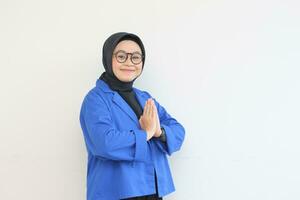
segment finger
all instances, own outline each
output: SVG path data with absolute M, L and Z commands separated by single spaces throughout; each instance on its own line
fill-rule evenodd
M 155 104 L 153 100 L 152 104 L 153 102 L 153 107 L 156 114 L 157 114 L 157 109 Z
M 155 116 L 154 113 L 155 115 L 154 108 L 152 101 L 150 101 L 150 116 L 153 117 Z
M 154 100 L 153 99 L 153 104 L 156 109 L 156 105 Z
M 144 110 L 144 114 L 147 115 L 148 115 L 149 111 L 149 106 L 148 99 L 145 104 Z
M 154 114 L 156 118 L 156 119 L 159 123 L 159 118 L 157 109 L 155 103 L 153 103 Z
M 152 108 L 151 99 L 148 99 L 148 100 L 147 104 L 148 108 L 147 112 L 148 110 L 148 116 L 151 116 L 151 110 Z
M 150 100 L 148 100 L 147 105 L 147 111 L 148 117 L 151 113 L 151 104 Z
M 154 112 L 156 107 L 154 102 L 152 98 L 151 100 L 151 104 L 153 109 Z

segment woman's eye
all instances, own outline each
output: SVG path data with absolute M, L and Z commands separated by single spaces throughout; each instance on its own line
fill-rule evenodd
M 124 59 L 126 57 L 123 55 L 118 55 L 119 60 L 120 59 Z
M 131 56 L 133 57 L 131 58 L 136 59 L 141 59 L 141 56 L 137 54 Z

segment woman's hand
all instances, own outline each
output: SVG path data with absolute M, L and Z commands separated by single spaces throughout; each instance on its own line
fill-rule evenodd
M 139 121 L 141 128 L 147 132 L 147 141 L 149 140 L 153 137 L 156 132 L 157 127 L 156 124 L 157 119 L 155 114 L 156 110 L 154 103 L 152 99 L 148 99 L 146 102 L 144 109 L 143 114 L 140 118 Z
M 158 113 L 155 103 L 153 102 L 154 107 L 154 111 L 156 120 L 156 130 L 154 136 L 155 137 L 160 137 L 162 133 L 161 126 L 160 127 L 160 122 Z

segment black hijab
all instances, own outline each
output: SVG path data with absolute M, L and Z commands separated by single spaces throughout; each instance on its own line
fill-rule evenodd
M 103 46 L 102 53 L 103 55 L 102 60 L 105 70 L 106 71 L 101 74 L 100 79 L 107 83 L 111 89 L 118 92 L 131 108 L 132 108 L 136 115 L 138 119 L 142 114 L 143 110 L 137 100 L 134 92 L 132 88 L 133 87 L 133 83 L 136 79 L 137 77 L 133 80 L 130 82 L 124 82 L 118 79 L 113 72 L 112 67 L 112 60 L 113 52 L 118 43 L 124 40 L 131 40 L 137 43 L 141 49 L 143 55 L 142 66 L 142 70 L 143 70 L 145 59 L 145 51 L 144 46 L 140 38 L 136 35 L 132 33 L 122 32 L 117 32 L 119 33 L 115 33 L 108 38 L 105 42 Z

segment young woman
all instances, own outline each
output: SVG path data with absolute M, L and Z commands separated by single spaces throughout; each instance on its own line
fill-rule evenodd
M 145 51 L 144 46 L 140 38 L 135 34 L 123 32 L 119 32 L 110 36 L 105 42 L 103 48 L 103 57 L 102 59 L 105 71 L 96 82 L 96 86 L 91 89 L 86 95 L 81 106 L 80 117 L 80 122 L 88 154 L 87 181 L 87 200 L 94 200 L 144 199 L 159 199 L 175 190 L 170 169 L 168 163 L 167 156 L 180 149 L 184 139 L 185 131 L 184 127 L 172 117 L 167 112 L 148 92 L 137 89 L 133 85 L 134 81 L 141 75 L 145 61 Z

